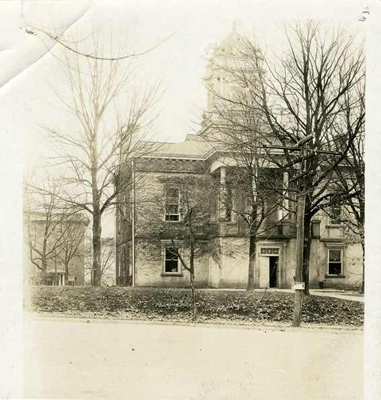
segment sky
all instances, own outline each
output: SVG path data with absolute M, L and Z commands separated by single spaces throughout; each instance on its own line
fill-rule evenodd
M 153 85 L 160 81 L 161 96 L 155 110 L 157 118 L 151 132 L 157 140 L 177 142 L 184 140 L 187 134 L 197 132 L 200 116 L 206 105 L 206 92 L 202 81 L 205 71 L 207 49 L 229 34 L 235 20 L 240 33 L 252 36 L 265 48 L 275 53 L 284 46 L 284 36 L 280 17 L 286 21 L 311 17 L 349 22 L 361 30 L 364 24 L 357 22 L 362 10 L 359 1 L 313 1 L 310 7 L 300 7 L 300 1 L 281 2 L 260 0 L 231 2 L 210 0 L 204 1 L 167 0 L 162 2 L 151 0 L 122 2 L 118 1 L 46 1 L 24 0 L 23 18 L 20 18 L 21 9 L 18 1 L 0 3 L 12 17 L 7 19 L 2 15 L 8 26 L 1 40 L 11 48 L 16 48 L 16 56 L 3 58 L 10 66 L 21 65 L 32 57 L 26 57 L 20 49 L 21 43 L 35 52 L 46 52 L 45 46 L 53 45 L 42 35 L 27 35 L 16 26 L 21 25 L 35 27 L 59 34 L 69 25 L 66 35 L 71 39 L 85 38 L 91 28 L 100 29 L 111 25 L 116 38 L 122 37 L 133 50 L 146 50 L 161 42 L 159 46 L 138 60 L 140 73 Z M 44 156 L 52 151 L 47 142 L 41 125 L 50 124 L 64 126 L 68 124 L 67 116 L 57 108 L 60 104 L 53 91 L 65 92 L 61 68 L 54 56 L 61 53 L 57 44 L 52 53 L 48 53 L 8 83 L 3 94 L 12 93 L 1 113 L 10 115 L 14 113 L 22 117 L 12 121 L 12 128 L 23 133 L 24 163 L 29 170 L 42 162 Z

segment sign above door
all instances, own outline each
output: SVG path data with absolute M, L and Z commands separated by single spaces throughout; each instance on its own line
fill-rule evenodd
M 279 248 L 275 248 L 263 247 L 261 249 L 261 255 L 279 255 Z

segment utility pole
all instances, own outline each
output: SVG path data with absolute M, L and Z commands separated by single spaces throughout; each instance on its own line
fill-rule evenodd
M 302 299 L 305 286 L 305 282 L 303 282 L 303 264 L 305 231 L 304 227 L 305 207 L 305 180 L 304 176 L 305 172 L 305 158 L 307 154 L 306 144 L 314 137 L 310 136 L 297 143 L 297 147 L 300 147 L 301 157 L 300 166 L 299 189 L 297 205 L 297 233 L 296 256 L 296 264 L 294 288 L 295 292 L 293 319 L 293 327 L 299 327 L 301 322 Z
M 283 167 L 288 168 L 298 163 L 300 172 L 298 176 L 293 179 L 299 181 L 299 189 L 297 205 L 297 232 L 296 255 L 296 264 L 294 288 L 295 294 L 293 320 L 293 327 L 299 327 L 301 322 L 302 299 L 305 283 L 303 280 L 303 267 L 305 230 L 304 228 L 305 206 L 305 198 L 307 190 L 305 176 L 308 172 L 306 169 L 306 159 L 310 158 L 319 153 L 323 154 L 338 155 L 342 153 L 326 150 L 309 149 L 307 145 L 314 137 L 312 134 L 299 141 L 295 146 L 279 146 L 275 145 L 267 146 L 263 146 L 269 149 L 280 149 L 294 152 L 300 152 L 300 158 Z
M 305 230 L 304 231 L 305 198 L 306 194 L 305 179 L 305 161 L 308 154 L 308 149 L 305 145 L 313 139 L 313 134 L 299 141 L 294 147 L 278 146 L 268 146 L 269 148 L 273 148 L 300 152 L 300 160 L 292 163 L 293 164 L 300 162 L 299 168 L 300 172 L 297 178 L 299 181 L 299 189 L 297 205 L 297 226 L 296 261 L 295 279 L 294 286 L 295 294 L 293 318 L 293 327 L 299 327 L 301 322 L 302 299 L 305 286 L 305 282 L 303 282 L 303 257 Z
M 293 319 L 293 327 L 299 327 L 301 322 L 302 298 L 305 287 L 305 283 L 303 280 L 303 267 L 304 251 L 305 229 L 304 225 L 305 213 L 305 201 L 307 188 L 305 182 L 305 176 L 308 172 L 306 169 L 306 158 L 310 157 L 309 151 L 310 149 L 305 145 L 313 139 L 313 135 L 311 135 L 298 142 L 296 146 L 300 152 L 300 166 L 299 185 L 299 189 L 297 207 L 297 235 L 296 258 L 295 283 L 294 284 L 295 295 Z M 336 155 L 340 155 L 340 153 L 327 150 L 318 150 L 314 149 L 312 155 L 318 153 Z

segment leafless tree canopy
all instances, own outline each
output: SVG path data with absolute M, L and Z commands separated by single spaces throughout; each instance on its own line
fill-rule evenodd
M 254 158 L 264 158 L 273 166 L 290 173 L 290 184 L 297 184 L 297 193 L 306 196 L 305 227 L 306 236 L 304 256 L 304 279 L 308 290 L 309 275 L 310 227 L 311 218 L 320 210 L 327 209 L 336 204 L 348 204 L 356 213 L 359 206 L 358 195 L 363 196 L 363 165 L 362 158 L 363 150 L 361 146 L 365 120 L 364 96 L 365 92 L 365 60 L 362 44 L 342 28 L 330 28 L 314 20 L 285 27 L 288 47 L 282 55 L 276 58 L 265 55 L 253 41 L 245 38 L 233 61 L 231 57 L 219 58 L 217 67 L 227 75 L 231 89 L 227 94 L 212 89 L 215 102 L 213 110 L 207 115 L 206 132 L 218 130 L 220 139 L 233 150 L 241 149 L 240 160 L 256 152 Z M 302 157 L 298 144 L 305 138 L 313 138 L 308 144 L 307 154 Z M 359 183 L 345 177 L 347 169 L 352 169 Z M 303 177 L 298 169 L 303 164 Z M 291 197 L 289 205 L 297 200 Z M 341 184 L 332 184 L 341 180 Z
M 83 250 L 82 248 L 87 221 L 81 214 L 66 208 L 60 200 L 62 186 L 60 181 L 54 178 L 46 177 L 43 188 L 36 188 L 29 182 L 25 183 L 24 197 L 25 205 L 24 209 L 25 231 L 25 239 L 28 245 L 30 262 L 42 272 L 47 272 L 48 264 L 57 264 L 57 262 L 61 262 L 65 269 L 65 277 L 67 285 L 69 274 L 69 265 L 75 257 L 83 257 Z
M 136 59 L 120 60 L 103 60 L 97 57 L 82 57 L 81 43 L 76 42 L 72 45 L 79 51 L 69 51 L 64 54 L 64 67 L 68 83 L 69 93 L 55 91 L 75 128 L 44 126 L 46 133 L 55 146 L 56 154 L 52 159 L 51 165 L 59 167 L 64 171 L 63 192 L 58 198 L 69 208 L 87 212 L 92 222 L 94 284 L 100 284 L 102 217 L 109 208 L 114 206 L 119 192 L 127 189 L 128 181 L 121 179 L 131 164 L 132 159 L 143 151 L 147 151 L 147 147 L 142 148 L 142 142 L 148 133 L 154 118 L 152 111 L 158 92 L 158 86 L 151 87 L 142 81 L 136 81 Z M 93 55 L 104 54 L 106 48 L 112 53 L 116 43 L 107 43 L 104 37 L 95 34 L 90 37 Z

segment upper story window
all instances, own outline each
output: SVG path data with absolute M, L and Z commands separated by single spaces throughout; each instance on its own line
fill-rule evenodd
M 328 249 L 328 275 L 342 275 L 343 273 L 343 249 Z
M 226 188 L 226 221 L 228 222 L 232 222 L 233 220 L 233 191 L 231 185 L 227 185 Z
M 329 225 L 341 225 L 342 223 L 342 210 L 340 206 L 334 206 L 336 207 L 331 207 L 329 211 Z
M 169 187 L 166 189 L 165 206 L 165 220 L 168 221 L 180 221 L 180 193 L 179 188 L 175 187 Z

